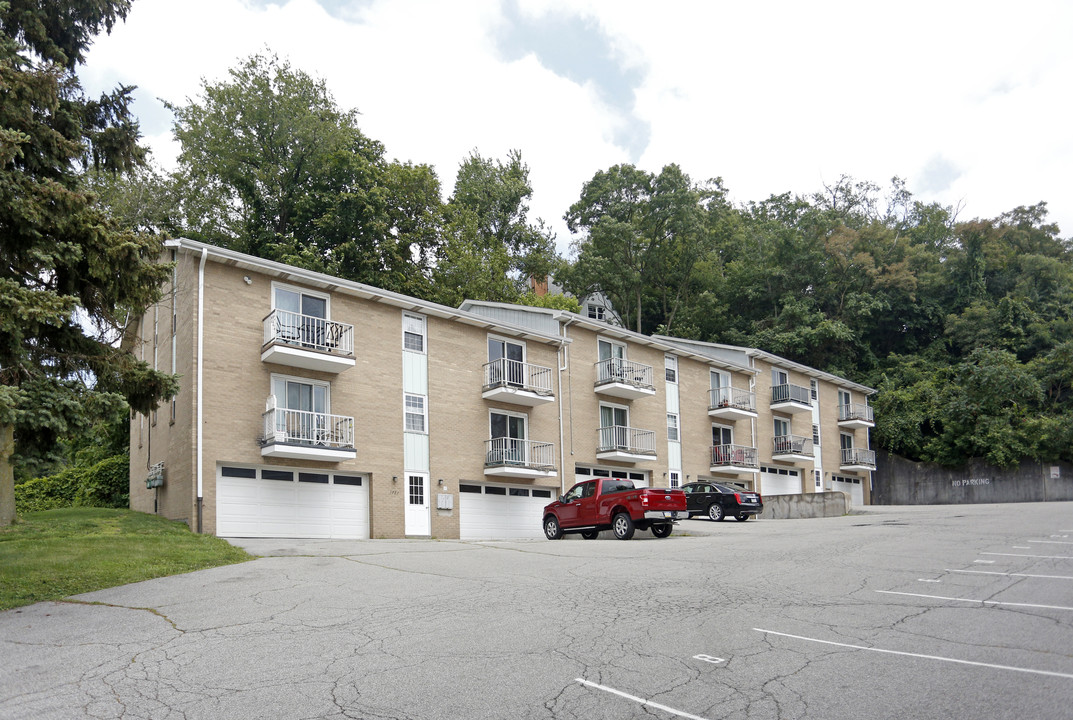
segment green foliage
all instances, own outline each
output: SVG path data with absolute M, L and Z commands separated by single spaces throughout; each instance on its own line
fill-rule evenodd
M 68 507 L 81 507 L 126 508 L 129 503 L 129 456 L 125 453 L 104 459 L 89 466 L 75 466 L 67 468 L 51 476 L 35 478 L 15 486 L 16 507 L 19 514 Z
M 528 167 L 522 160 L 520 152 L 512 150 L 506 162 L 483 158 L 475 151 L 460 165 L 453 194 L 444 209 L 444 242 L 432 275 L 434 300 L 455 307 L 465 299 L 505 302 L 519 302 L 531 277 L 543 279 L 557 271 L 562 263 L 555 249 L 554 237 L 541 220 L 530 221 L 528 201 L 532 194 Z
M 144 413 L 177 390 L 176 380 L 137 360 L 118 343 L 126 329 L 126 320 L 157 300 L 170 268 L 157 263 L 162 248 L 158 238 L 118 226 L 85 188 L 81 171 L 88 166 L 118 173 L 136 167 L 146 155 L 138 143 L 138 127 L 128 108 L 132 88 L 122 87 L 97 99 L 84 97 L 75 72 L 94 34 L 124 18 L 130 6 L 125 0 L 38 2 L 14 0 L 0 4 L 0 226 L 3 230 L 0 258 L 0 422 L 2 434 L 14 425 L 16 457 L 47 445 L 50 440 L 90 423 L 94 409 L 106 410 L 124 397 L 131 407 Z M 8 504 L 13 474 L 5 441 L 0 462 L 0 525 L 11 521 L 14 509 Z
M 538 295 L 533 292 L 529 292 L 519 297 L 518 304 L 527 306 L 561 310 L 577 313 L 581 313 L 581 308 L 578 300 L 571 296 L 563 294 L 550 294 Z
M 251 556 L 216 536 L 195 534 L 184 524 L 148 514 L 125 510 L 82 507 L 29 513 L 16 524 L 0 530 L 0 611 L 42 601 L 54 601 L 73 595 L 164 576 L 246 561 Z
M 253 55 L 230 70 L 227 81 L 202 84 L 201 96 L 182 105 L 168 104 L 176 116 L 175 135 L 181 146 L 179 169 L 168 185 L 179 200 L 178 212 L 157 202 L 153 211 L 169 220 L 159 223 L 169 231 L 262 257 L 422 297 L 429 296 L 428 277 L 440 243 L 440 185 L 430 166 L 385 161 L 383 145 L 360 132 L 357 111 L 340 109 L 322 79 L 317 79 L 273 55 Z

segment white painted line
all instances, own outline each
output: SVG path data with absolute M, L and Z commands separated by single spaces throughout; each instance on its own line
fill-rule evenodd
M 1031 543 L 1044 544 L 1054 544 L 1073 545 L 1073 542 L 1064 541 L 1048 540 L 1028 540 L 1027 542 Z
M 980 554 L 999 556 L 1022 557 L 1032 558 L 1055 559 L 1073 559 L 1071 556 L 1059 556 L 1039 555 L 1019 554 L 988 552 L 983 552 Z
M 1033 549 L 1029 546 L 1011 546 L 1012 549 Z
M 794 635 L 756 628 L 754 630 L 764 633 L 785 637 L 835 646 L 881 653 L 941 661 L 1004 670 L 1073 679 L 1073 674 L 1062 673 L 986 663 L 929 655 L 862 646 L 841 643 Z
M 973 561 L 975 562 L 973 563 L 986 564 L 993 564 L 996 562 L 992 560 L 982 560 L 978 559 Z
M 726 662 L 726 659 L 716 657 L 704 654 L 693 656 L 693 659 L 701 660 L 707 662 L 714 664 L 720 664 Z
M 939 583 L 942 581 L 939 579 L 929 579 L 919 578 L 918 581 L 920 582 L 935 583 Z
M 707 720 L 707 719 L 687 713 L 635 696 L 620 691 L 609 687 L 590 682 L 580 678 L 576 678 L 576 682 L 592 688 L 601 690 L 639 703 L 643 705 L 662 710 L 671 714 L 693 720 Z
M 961 573 L 1009 576 L 1056 579 L 1073 580 L 1073 576 L 1063 576 L 1038 574 L 1016 573 L 1008 573 L 992 571 L 980 571 L 966 570 L 946 569 L 946 572 Z
M 987 605 L 1010 606 L 1073 611 L 1073 607 L 1044 605 L 1040 604 L 1019 603 L 987 600 L 981 600 L 918 594 L 904 592 L 876 590 L 877 593 L 907 596 L 950 601 L 959 602 L 977 603 Z

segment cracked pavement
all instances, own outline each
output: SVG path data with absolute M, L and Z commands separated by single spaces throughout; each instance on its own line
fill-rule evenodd
M 1073 608 L 1073 571 L 1073 503 L 866 508 L 862 514 L 818 520 L 686 521 L 665 541 L 641 532 L 629 543 L 609 539 L 517 542 L 235 540 L 260 558 L 250 562 L 129 585 L 0 613 L 0 718 L 300 718 L 435 719 L 675 717 L 724 718 L 1065 718 L 1073 698 Z M 819 642 L 881 649 L 884 654 Z M 955 573 L 954 569 L 1023 575 Z M 1052 537 L 1052 544 L 1016 549 Z M 985 599 L 1022 605 L 984 605 Z M 976 600 L 951 603 L 936 596 Z

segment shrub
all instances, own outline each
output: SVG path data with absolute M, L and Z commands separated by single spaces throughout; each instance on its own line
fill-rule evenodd
M 89 467 L 73 466 L 51 476 L 32 479 L 15 486 L 16 509 L 18 513 L 34 512 L 53 509 L 80 506 L 126 508 L 129 503 L 129 460 L 127 454 L 107 458 Z

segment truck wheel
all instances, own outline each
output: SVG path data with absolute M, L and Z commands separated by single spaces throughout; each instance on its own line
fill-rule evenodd
M 616 537 L 621 540 L 628 540 L 633 537 L 635 530 L 634 524 L 628 513 L 620 512 L 613 517 L 612 522 L 612 528 Z
M 656 524 L 651 526 L 651 531 L 656 538 L 665 538 L 669 536 L 673 529 L 673 525 L 669 524 Z
M 711 520 L 716 521 L 722 521 L 724 518 L 724 512 L 722 507 L 718 503 L 714 503 L 708 507 L 708 515 Z
M 549 540 L 555 540 L 563 538 L 563 532 L 558 520 L 554 515 L 549 515 L 544 522 L 544 529 L 546 536 Z
M 584 531 L 580 533 L 582 538 L 588 540 L 592 540 L 597 538 L 599 534 L 599 531 L 594 530 L 592 531 Z

